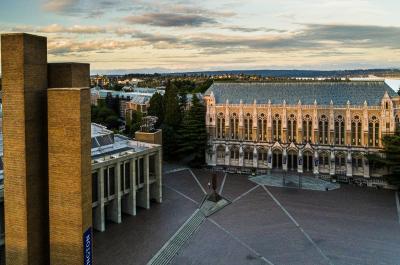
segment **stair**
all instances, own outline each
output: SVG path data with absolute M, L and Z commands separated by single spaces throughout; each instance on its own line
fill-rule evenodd
M 178 230 L 164 245 L 158 252 L 146 265 L 165 265 L 170 263 L 174 257 L 184 245 L 186 241 L 190 239 L 190 238 L 198 229 L 202 223 L 205 219 L 205 217 L 199 209 L 192 214 Z

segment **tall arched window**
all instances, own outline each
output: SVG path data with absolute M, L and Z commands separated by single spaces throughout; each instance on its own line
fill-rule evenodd
M 303 119 L 303 141 L 305 142 L 309 142 L 311 141 L 312 131 L 312 120 L 310 116 L 311 115 L 305 115 Z
M 282 123 L 281 118 L 279 114 L 276 114 L 274 117 L 272 124 L 272 137 L 274 141 L 281 141 L 281 125 Z
M 217 149 L 217 162 L 218 164 L 222 164 L 225 163 L 225 148 L 222 146 L 218 146 Z
M 343 116 L 339 115 L 338 115 L 335 120 L 335 125 L 334 123 L 335 131 L 335 144 L 338 145 L 344 145 L 345 130 L 345 126 Z
M 230 156 L 231 160 L 239 160 L 239 148 L 237 146 L 233 146 L 232 148 L 231 146 Z
M 370 120 L 369 119 L 368 134 L 368 142 L 369 146 L 378 146 L 379 144 L 379 120 L 375 117 L 377 116 L 372 116 Z
M 288 142 L 296 142 L 296 133 L 297 129 L 296 127 L 297 123 L 296 120 L 296 116 L 294 114 L 290 114 L 290 116 L 288 118 L 287 125 L 288 133 L 287 137 Z
M 253 126 L 252 118 L 250 113 L 247 113 L 245 117 L 244 124 L 244 140 L 252 140 L 252 124 Z
M 217 124 L 216 128 L 217 132 L 216 134 L 218 139 L 222 139 L 225 138 L 225 117 L 223 113 L 222 112 L 217 115 Z
M 328 118 L 325 116 L 327 115 L 322 115 L 319 120 L 319 140 L 320 144 L 328 144 L 329 125 Z
M 244 151 L 244 158 L 245 162 L 250 163 L 252 163 L 253 159 L 253 149 L 250 147 L 246 147 Z
M 341 173 L 346 170 L 346 155 L 344 153 L 340 152 L 335 155 L 335 163 L 336 171 L 342 171 Z
M 398 115 L 395 116 L 396 131 L 399 132 L 400 132 L 400 119 Z
M 259 164 L 257 165 L 266 166 L 267 164 L 267 159 L 268 155 L 267 150 L 266 150 L 262 148 L 261 148 L 259 149 L 258 150 L 258 154 L 257 156 Z
M 351 133 L 352 145 L 361 145 L 361 141 L 362 125 L 360 117 L 357 115 L 353 117 L 351 125 Z
M 238 117 L 236 113 L 234 113 L 231 115 L 230 124 L 230 129 L 231 139 L 238 139 L 238 131 L 239 121 Z
M 323 152 L 319 154 L 319 168 L 326 171 L 329 170 L 330 166 L 329 163 L 330 163 L 329 161 L 330 157 L 328 152 Z
M 352 156 L 352 166 L 353 174 L 362 173 L 363 173 L 363 158 L 362 154 L 356 153 Z
M 261 113 L 258 117 L 258 124 L 257 128 L 258 134 L 258 139 L 261 141 L 266 141 L 267 139 L 267 122 L 266 117 L 264 113 Z

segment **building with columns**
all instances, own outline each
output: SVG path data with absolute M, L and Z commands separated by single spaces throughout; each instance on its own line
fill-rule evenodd
M 393 133 L 399 124 L 400 109 L 400 97 L 384 82 L 330 82 L 320 81 L 317 82 L 267 83 L 214 83 L 205 93 L 205 103 L 207 107 L 206 122 L 210 147 L 206 155 L 208 165 L 238 172 L 252 172 L 263 173 L 269 170 L 278 170 L 317 175 L 349 181 L 354 181 L 364 184 L 386 186 L 381 177 L 387 172 L 370 164 L 364 155 L 382 149 L 382 135 Z
M 161 145 L 135 141 L 121 135 L 115 134 L 111 131 L 100 125 L 92 123 L 92 199 L 93 229 L 100 231 L 105 231 L 106 227 L 106 219 L 116 223 L 121 223 L 122 219 L 122 213 L 132 215 L 136 215 L 136 208 L 141 207 L 146 209 L 150 209 L 150 201 L 162 203 L 162 150 Z
M 98 231 L 105 231 L 106 227 L 106 219 L 118 224 L 122 222 L 122 212 L 131 215 L 136 215 L 136 208 L 141 207 L 146 209 L 150 209 L 151 201 L 162 203 L 162 150 L 161 145 L 132 140 L 124 136 L 116 134 L 99 124 L 92 123 L 91 127 L 92 141 L 92 147 L 91 151 L 92 157 L 92 202 L 93 228 Z M 4 213 L 3 156 L 3 136 L 0 132 L 0 246 L 4 244 Z

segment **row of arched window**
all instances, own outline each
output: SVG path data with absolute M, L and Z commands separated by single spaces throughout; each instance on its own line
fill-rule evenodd
M 320 152 L 318 158 L 318 163 L 319 169 L 328 171 L 333 163 L 337 171 L 346 171 L 346 152 L 336 152 L 334 160 L 331 161 L 330 152 Z M 298 153 L 294 150 L 289 150 L 287 153 L 287 166 L 288 170 L 297 170 L 298 164 Z M 352 168 L 354 172 L 362 171 L 364 166 L 363 155 L 358 153 L 352 154 Z M 313 152 L 307 151 L 302 156 L 303 160 L 302 163 L 304 171 L 312 171 L 314 166 L 313 159 Z M 273 168 L 282 168 L 283 159 L 282 150 L 276 150 L 272 152 L 271 161 Z M 245 147 L 243 150 L 243 155 L 244 163 L 253 163 L 254 151 L 253 147 Z M 268 153 L 266 149 L 262 148 L 257 149 L 257 159 L 260 164 L 265 166 L 267 165 Z M 232 163 L 238 163 L 240 154 L 238 146 L 232 146 L 229 151 L 229 158 Z M 218 162 L 224 164 L 225 162 L 225 148 L 222 146 L 217 146 L 217 156 Z
M 253 137 L 253 121 L 252 116 L 248 112 L 244 119 L 244 131 L 243 140 L 250 140 L 267 141 L 267 119 L 266 115 L 262 113 L 258 116 L 257 123 L 257 128 L 256 135 Z M 234 112 L 230 117 L 229 135 L 225 136 L 225 117 L 223 113 L 219 113 L 217 117 L 216 130 L 216 137 L 219 139 L 227 139 L 239 140 L 239 116 Z M 334 121 L 334 139 L 330 140 L 337 145 L 345 145 L 345 123 L 343 115 L 337 115 Z M 329 120 L 326 115 L 322 115 L 319 119 L 318 124 L 318 134 L 315 136 L 319 144 L 329 144 Z M 351 145 L 362 145 L 362 119 L 356 114 L 351 121 Z M 376 116 L 372 116 L 369 121 L 368 128 L 368 144 L 371 146 L 379 146 L 379 121 Z M 279 114 L 275 114 L 272 118 L 272 127 L 270 132 L 272 141 L 282 141 L 282 119 Z M 298 138 L 297 135 L 297 117 L 291 113 L 287 119 L 287 142 L 296 142 Z M 303 131 L 302 142 L 311 142 L 312 138 L 313 125 L 313 121 L 311 116 L 307 114 L 303 118 L 302 125 Z

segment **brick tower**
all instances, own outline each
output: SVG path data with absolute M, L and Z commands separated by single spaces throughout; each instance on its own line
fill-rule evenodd
M 47 64 L 47 38 L 24 34 L 4 34 L 1 38 L 1 52 L 3 83 L 3 115 L 5 211 L 5 237 L 6 261 L 7 265 L 92 264 L 92 233 L 91 188 L 91 155 L 89 64 L 65 63 Z
M 46 110 L 47 76 L 47 43 L 46 38 L 25 34 L 6 34 L 1 36 L 1 50 L 3 98 L 3 131 L 4 145 L 5 229 L 6 261 L 8 265 L 17 264 L 49 264 L 48 239 L 48 204 L 47 143 L 47 114 Z

